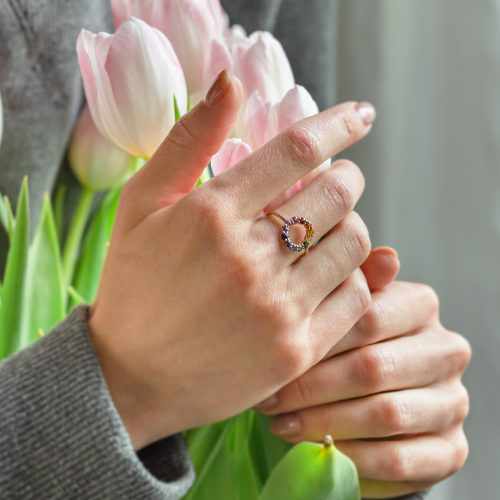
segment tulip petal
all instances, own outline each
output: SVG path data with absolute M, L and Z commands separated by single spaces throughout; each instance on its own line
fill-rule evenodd
M 248 143 L 253 150 L 255 150 L 261 146 L 267 141 L 266 134 L 268 127 L 271 103 L 264 103 L 257 90 L 250 97 L 246 107 L 244 125 L 242 137 L 244 141 Z
M 150 157 L 168 134 L 175 122 L 173 95 L 175 94 L 181 115 L 187 111 L 187 94 L 183 73 L 176 55 L 168 39 L 159 31 L 136 18 L 133 18 L 122 24 L 113 37 L 104 70 L 108 74 L 116 107 L 120 110 L 125 130 L 133 145 L 127 151 L 135 155 L 141 151 L 141 156 Z
M 221 71 L 227 69 L 230 73 L 234 73 L 234 68 L 233 59 L 228 46 L 224 43 L 218 40 L 213 40 L 211 43 L 206 55 L 202 89 L 205 94 L 208 90 Z
M 120 25 L 132 17 L 136 17 L 150 24 L 153 8 L 156 0 L 111 0 L 111 7 L 114 21 L 115 29 L 118 29 Z
M 319 112 L 317 104 L 306 89 L 299 85 L 297 85 L 286 93 L 280 104 L 277 119 L 277 133 L 280 133 L 291 125 L 303 119 L 314 115 Z
M 295 82 L 290 64 L 282 46 L 271 33 L 257 31 L 250 36 L 248 45 L 239 44 L 233 55 L 237 58 L 235 65 L 237 69 L 237 73 L 241 78 L 247 97 L 257 90 L 264 102 L 276 101 L 281 100 L 290 89 L 294 87 Z
M 212 158 L 211 165 L 214 175 L 217 175 L 228 169 L 250 154 L 252 150 L 249 145 L 241 141 L 241 139 L 227 139 L 224 143 L 220 150 Z

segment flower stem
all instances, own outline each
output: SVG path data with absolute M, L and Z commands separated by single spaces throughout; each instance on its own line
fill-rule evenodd
M 91 189 L 84 186 L 72 221 L 69 230 L 64 247 L 62 260 L 64 277 L 66 289 L 71 285 L 77 259 L 84 230 L 87 222 L 95 192 Z

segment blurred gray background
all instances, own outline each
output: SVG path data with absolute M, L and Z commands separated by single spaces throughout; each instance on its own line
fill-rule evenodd
M 429 283 L 435 288 L 441 299 L 443 324 L 449 329 L 462 333 L 472 344 L 473 358 L 464 380 L 471 397 L 471 413 L 465 425 L 471 451 L 468 462 L 460 473 L 435 488 L 430 496 L 431 500 L 467 500 L 499 498 L 500 434 L 500 0 L 340 0 L 339 61 L 339 100 L 369 100 L 378 108 L 378 118 L 371 136 L 344 154 L 362 168 L 368 185 L 358 209 L 369 227 L 374 245 L 385 244 L 398 250 L 402 266 L 399 279 Z

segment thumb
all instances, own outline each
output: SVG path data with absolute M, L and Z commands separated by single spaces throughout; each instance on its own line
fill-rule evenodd
M 228 136 L 237 118 L 242 99 L 243 91 L 239 80 L 225 69 L 218 76 L 203 99 L 189 112 L 178 120 L 166 138 L 155 153 L 142 169 L 127 183 L 122 194 L 131 210 L 129 214 L 124 214 L 128 224 L 133 226 L 151 213 L 174 203 L 194 188 L 201 174 L 210 161 L 213 155 L 217 153 Z
M 395 278 L 399 271 L 400 265 L 398 258 L 397 252 L 391 248 L 387 247 L 379 247 L 372 250 L 371 254 L 361 267 L 362 270 L 365 275 L 370 290 L 376 290 L 384 287 L 390 284 Z

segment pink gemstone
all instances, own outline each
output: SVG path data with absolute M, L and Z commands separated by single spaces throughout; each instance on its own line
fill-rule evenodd
M 292 219 L 293 223 L 298 223 L 299 221 L 300 220 L 296 217 L 293 217 Z

